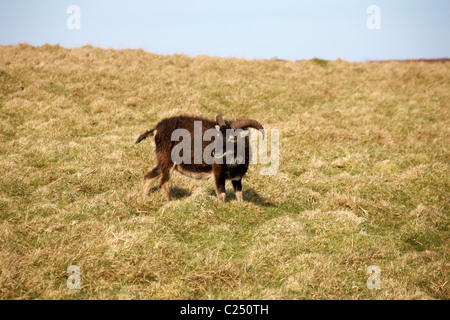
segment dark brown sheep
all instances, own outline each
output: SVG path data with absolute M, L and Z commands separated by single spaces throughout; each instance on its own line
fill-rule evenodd
M 161 175 L 160 186 L 168 201 L 170 198 L 168 183 L 172 169 L 174 169 L 188 176 L 201 179 L 214 178 L 217 195 L 220 201 L 225 201 L 225 180 L 231 180 L 238 201 L 243 201 L 242 194 L 242 178 L 248 170 L 251 154 L 248 132 L 242 130 L 253 128 L 260 130 L 264 134 L 264 128 L 259 122 L 249 119 L 234 121 L 224 121 L 221 115 L 217 115 L 215 122 L 204 118 L 187 116 L 179 116 L 163 119 L 152 129 L 139 136 L 136 143 L 140 142 L 148 137 L 154 135 L 157 163 L 155 167 L 144 176 L 143 195 L 147 195 L 153 182 Z M 190 149 L 186 154 L 182 154 L 184 161 L 174 161 L 174 155 L 180 147 L 182 142 L 188 142 Z M 189 133 L 190 141 L 174 140 L 173 135 L 175 131 Z M 207 131 L 215 138 L 208 141 L 204 141 Z M 217 142 L 222 138 L 221 143 Z

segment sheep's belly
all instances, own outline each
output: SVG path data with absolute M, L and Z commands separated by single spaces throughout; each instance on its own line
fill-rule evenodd
M 201 179 L 208 180 L 213 178 L 213 173 L 212 171 L 206 172 L 196 172 L 184 170 L 183 169 L 181 166 L 177 165 L 176 164 L 175 168 L 177 171 L 189 177 L 196 179 Z

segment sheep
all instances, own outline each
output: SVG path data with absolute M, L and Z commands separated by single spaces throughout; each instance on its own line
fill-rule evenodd
M 201 179 L 214 179 L 217 196 L 220 202 L 225 200 L 225 180 L 231 180 L 237 201 L 242 202 L 242 179 L 248 169 L 251 158 L 251 152 L 247 128 L 259 129 L 264 139 L 264 128 L 258 121 L 249 119 L 234 121 L 235 122 L 225 121 L 219 113 L 215 122 L 201 117 L 185 116 L 179 116 L 163 119 L 152 129 L 140 135 L 136 141 L 138 143 L 150 136 L 154 136 L 155 144 L 155 151 L 157 162 L 156 166 L 144 176 L 143 187 L 143 196 L 147 196 L 154 181 L 161 175 L 159 186 L 168 201 L 170 201 L 170 194 L 168 184 L 172 170 L 174 170 L 191 177 Z M 186 133 L 190 136 L 184 137 L 182 141 L 174 141 L 177 133 Z M 208 144 L 206 136 L 211 140 L 214 135 L 214 142 Z M 183 162 L 178 157 L 181 149 Z

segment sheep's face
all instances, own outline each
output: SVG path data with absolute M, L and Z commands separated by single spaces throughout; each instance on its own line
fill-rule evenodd
M 228 165 L 236 165 L 248 163 L 249 157 L 249 130 L 238 129 L 236 130 L 232 129 L 231 126 L 227 125 L 222 126 L 216 125 L 217 134 L 216 134 L 214 154 L 217 163 L 225 163 Z

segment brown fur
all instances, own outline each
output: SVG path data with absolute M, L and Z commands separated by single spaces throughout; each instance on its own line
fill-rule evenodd
M 225 201 L 225 180 L 232 180 L 234 190 L 236 194 L 238 201 L 242 201 L 242 186 L 241 181 L 248 169 L 250 158 L 250 147 L 248 137 L 246 137 L 245 158 L 245 163 L 241 164 L 229 165 L 225 163 L 221 164 L 215 162 L 211 165 L 206 163 L 203 158 L 201 164 L 194 164 L 194 152 L 191 152 L 191 164 L 174 164 L 171 157 L 172 151 L 175 145 L 180 142 L 175 141 L 171 141 L 171 135 L 174 130 L 182 128 L 188 130 L 191 134 L 192 139 L 191 143 L 192 149 L 194 144 L 194 121 L 202 121 L 202 136 L 206 130 L 215 128 L 218 123 L 204 118 L 187 116 L 177 116 L 162 120 L 152 129 L 139 136 L 136 142 L 137 143 L 154 134 L 155 144 L 155 151 L 157 162 L 156 166 L 144 176 L 144 184 L 143 193 L 145 197 L 148 193 L 152 184 L 160 175 L 161 177 L 159 185 L 167 200 L 170 200 L 170 193 L 168 185 L 171 173 L 174 169 L 189 176 L 204 177 L 212 176 L 214 178 L 217 195 L 220 201 Z M 230 129 L 231 122 L 226 121 L 220 128 L 224 138 L 226 129 Z M 202 152 L 211 142 L 209 141 L 203 141 Z

